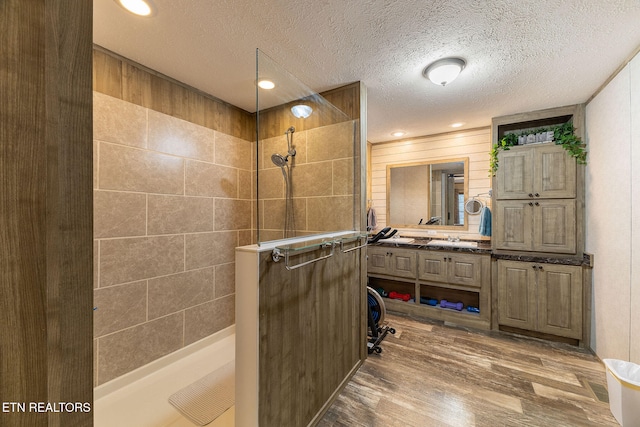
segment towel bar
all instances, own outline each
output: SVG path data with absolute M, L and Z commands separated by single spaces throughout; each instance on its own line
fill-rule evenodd
M 307 261 L 294 265 L 289 265 L 289 261 L 290 251 L 285 248 L 283 256 L 282 251 L 278 248 L 273 249 L 272 256 L 273 262 L 278 262 L 284 257 L 285 261 L 285 268 L 290 271 L 297 269 L 302 267 L 331 257 L 334 255 L 335 241 L 325 242 L 318 244 L 318 249 L 323 249 L 331 246 L 331 252 L 327 255 Z
M 358 236 L 354 238 L 350 238 L 342 239 L 340 242 L 341 253 L 347 253 L 359 249 L 363 248 L 367 246 L 366 240 L 365 239 L 365 243 L 355 247 L 344 250 L 344 244 L 356 241 L 362 241 L 360 240 L 367 236 L 363 236 L 359 235 Z

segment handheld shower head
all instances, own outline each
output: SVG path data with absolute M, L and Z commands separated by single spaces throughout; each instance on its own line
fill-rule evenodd
M 295 128 L 296 127 L 293 126 L 289 127 L 285 133 L 286 134 L 291 134 L 295 132 Z
M 274 164 L 275 165 L 282 168 L 288 164 L 288 156 L 285 157 L 277 153 L 275 153 L 271 155 L 271 159 Z

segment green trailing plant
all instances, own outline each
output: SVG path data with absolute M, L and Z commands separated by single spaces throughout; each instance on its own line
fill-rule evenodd
M 557 145 L 561 145 L 572 157 L 576 158 L 578 164 L 586 164 L 586 159 L 587 155 L 586 146 L 579 137 L 574 134 L 575 129 L 570 121 L 553 129 L 554 133 L 554 140 Z
M 560 125 L 547 128 L 541 128 L 534 131 L 527 131 L 519 134 L 513 133 L 506 134 L 501 138 L 497 144 L 494 144 L 490 153 L 490 176 L 495 176 L 498 166 L 498 155 L 501 150 L 508 151 L 510 147 L 518 145 L 518 136 L 527 135 L 540 132 L 553 131 L 554 135 L 554 143 L 563 147 L 572 157 L 576 158 L 578 164 L 586 164 L 586 159 L 587 155 L 586 146 L 579 137 L 575 135 L 575 129 L 571 121 Z

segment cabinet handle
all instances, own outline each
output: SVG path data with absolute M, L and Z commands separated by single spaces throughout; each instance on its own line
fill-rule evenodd
M 540 197 L 539 193 L 535 193 L 535 197 Z
M 533 202 L 529 202 L 528 204 L 529 206 L 533 206 Z
M 532 193 L 530 193 L 527 195 L 531 198 L 533 198 L 534 197 Z
M 535 206 L 539 206 L 540 205 L 539 202 L 535 202 Z

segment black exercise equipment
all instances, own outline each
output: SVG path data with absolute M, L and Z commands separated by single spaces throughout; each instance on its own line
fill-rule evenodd
M 388 239 L 393 236 L 397 233 L 397 229 L 395 229 L 391 231 L 391 227 L 385 227 L 380 231 L 376 234 L 368 238 L 367 242 L 368 244 L 372 244 L 378 242 L 379 240 Z
M 385 304 L 378 292 L 367 285 L 368 315 L 368 323 L 369 329 L 367 345 L 368 354 L 377 353 L 379 354 L 383 351 L 380 345 L 388 333 L 395 334 L 395 329 L 383 324 L 386 313 Z

